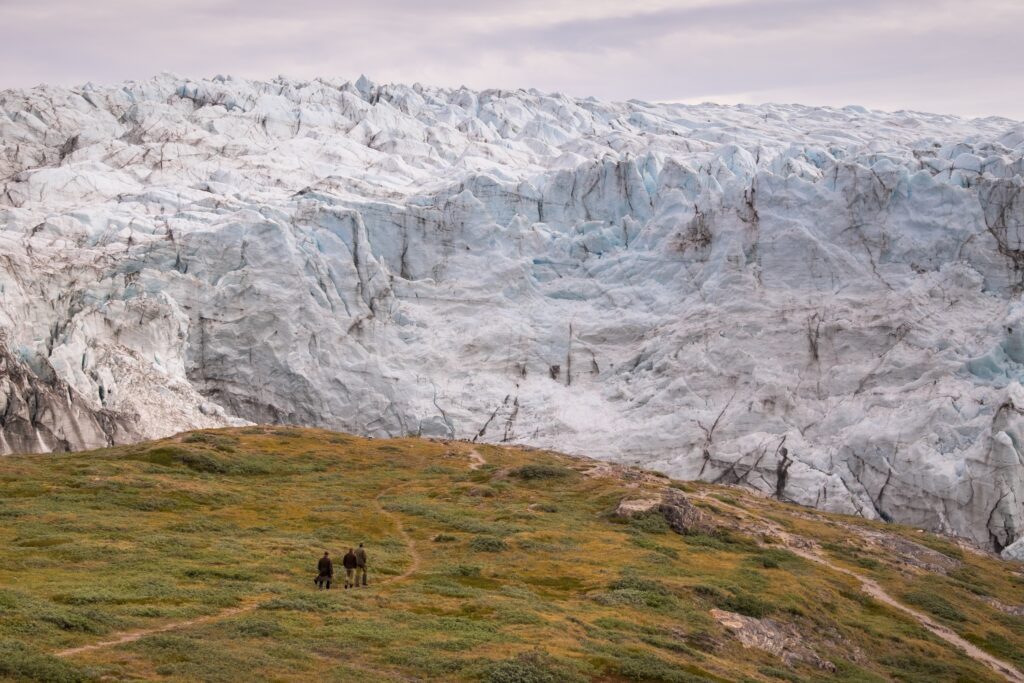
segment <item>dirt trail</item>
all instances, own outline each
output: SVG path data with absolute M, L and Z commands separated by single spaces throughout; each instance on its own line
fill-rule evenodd
M 468 467 L 471 470 L 477 470 L 487 463 L 477 450 L 471 449 L 467 454 L 471 461 Z
M 807 550 L 796 548 L 789 548 L 796 554 L 854 578 L 860 582 L 862 590 L 872 597 L 915 618 L 920 624 L 937 636 L 954 645 L 973 659 L 987 666 L 1014 683 L 1024 683 L 1024 675 L 1014 667 L 993 656 L 967 641 L 950 629 L 937 622 L 925 614 L 901 603 L 892 597 L 876 582 L 853 571 L 833 564 L 823 557 Z
M 114 638 L 109 640 L 59 651 L 54 654 L 59 657 L 65 657 L 74 656 L 85 652 L 112 647 L 136 641 L 144 637 L 207 623 L 252 611 L 260 604 L 257 600 L 213 614 L 183 621 L 166 624 L 161 626 L 116 634 Z
M 717 506 L 726 507 L 744 517 L 755 519 L 760 523 L 771 528 L 773 534 L 781 538 L 788 549 L 795 554 L 835 571 L 856 579 L 860 584 L 862 591 L 877 600 L 911 616 L 930 632 L 958 648 L 969 657 L 993 670 L 1013 683 L 1024 683 L 1024 674 L 1011 665 L 989 654 L 961 637 L 952 630 L 936 621 L 927 615 L 900 602 L 887 593 L 877 582 L 852 570 L 835 564 L 815 550 L 812 545 L 784 530 L 772 521 L 759 516 L 747 510 L 729 504 L 704 492 L 693 497 L 707 500 Z
M 213 622 L 252 611 L 261 605 L 260 601 L 256 600 L 214 614 L 187 620 L 165 624 L 161 626 L 116 634 L 112 639 L 55 652 L 57 657 L 69 657 L 87 652 L 116 646 L 136 641 L 148 636 Z M 376 582 L 367 587 L 376 587 L 400 582 L 409 578 L 420 569 L 422 561 L 411 537 L 406 530 L 400 518 L 387 510 L 381 503 L 381 498 L 397 487 L 393 487 L 380 492 L 374 500 L 381 514 L 389 518 L 394 525 L 396 531 L 405 544 L 411 558 L 410 564 L 403 573 Z M 487 462 L 474 448 L 467 454 L 471 461 L 467 467 L 471 470 L 477 470 Z
M 401 574 L 379 581 L 376 585 L 384 585 L 399 582 L 405 580 L 418 571 L 421 565 L 421 557 L 416 549 L 415 544 L 405 528 L 400 518 L 387 510 L 380 502 L 380 499 L 389 493 L 394 487 L 387 489 L 378 494 L 375 500 L 376 504 L 382 515 L 388 517 L 393 523 L 398 534 L 402 539 L 406 546 L 411 558 L 410 566 Z
M 259 599 L 241 605 L 181 622 L 174 622 L 149 629 L 140 629 L 117 634 L 111 639 L 58 651 L 53 653 L 59 657 L 67 657 L 95 650 L 131 643 L 146 637 L 219 621 L 251 611 L 259 606 Z M 374 588 L 407 580 L 421 568 L 422 560 L 412 538 L 397 516 L 387 511 L 381 503 L 381 499 L 392 491 L 389 487 L 376 496 L 374 502 L 381 514 L 390 519 L 396 531 L 408 550 L 413 562 L 401 573 L 372 584 L 366 588 Z M 484 463 L 480 457 L 480 464 L 472 463 L 469 469 L 475 469 Z
M 411 558 L 410 566 L 401 574 L 379 581 L 376 586 L 399 582 L 408 579 L 420 569 L 422 560 L 411 537 L 406 530 L 401 519 L 389 511 L 380 503 L 381 499 L 400 486 L 400 485 L 384 490 L 376 496 L 375 501 L 381 513 L 392 521 L 398 534 L 405 543 Z M 471 449 L 467 454 L 470 460 L 467 468 L 472 471 L 477 470 L 486 464 L 486 459 L 475 449 Z

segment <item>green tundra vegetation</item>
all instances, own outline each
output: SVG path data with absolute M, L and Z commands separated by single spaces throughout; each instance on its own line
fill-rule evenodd
M 415 439 L 371 440 L 314 429 L 254 427 L 189 433 L 160 441 L 73 454 L 7 457 L 0 460 L 0 680 L 333 681 L 483 680 L 493 683 L 553 683 L 562 681 L 767 682 L 999 682 L 1007 678 L 923 624 L 917 617 L 864 592 L 860 576 L 870 579 L 893 598 L 1012 667 L 1024 669 L 1024 574 L 1021 567 L 918 530 L 807 510 L 726 487 L 688 483 L 544 451 Z M 370 554 L 369 588 L 317 592 L 313 583 L 317 558 L 328 549 L 340 575 L 341 555 L 360 541 Z M 659 508 L 631 516 L 615 515 L 619 501 L 663 497 L 670 489 L 687 498 L 707 524 L 675 532 Z

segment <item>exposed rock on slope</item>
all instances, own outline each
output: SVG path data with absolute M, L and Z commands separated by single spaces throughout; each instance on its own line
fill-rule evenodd
M 1024 535 L 1024 465 L 1021 460 L 1024 353 L 1024 124 L 1005 120 L 783 106 L 739 107 L 615 104 L 528 92 L 449 90 L 326 80 L 253 82 L 222 78 L 199 82 L 166 76 L 121 87 L 41 88 L 0 94 L 0 180 L 0 319 L 9 351 L 67 384 L 82 410 L 139 416 L 116 440 L 244 419 L 320 425 L 378 435 L 407 433 L 529 443 L 638 461 L 680 477 L 746 484 L 787 500 L 955 532 L 1000 550 Z M 31 429 L 14 444 L 7 430 L 5 450 L 34 448 Z M 69 447 L 96 445 L 65 430 Z
M 821 658 L 803 644 L 805 639 L 797 630 L 770 619 L 760 619 L 713 608 L 710 615 L 733 634 L 744 648 L 756 648 L 770 653 L 779 657 L 788 664 L 808 663 L 818 668 L 834 673 L 837 669 L 834 664 Z

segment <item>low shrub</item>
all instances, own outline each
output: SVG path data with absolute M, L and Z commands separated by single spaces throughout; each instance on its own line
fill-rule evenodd
M 631 655 L 618 660 L 618 673 L 621 677 L 635 681 L 673 683 L 709 683 L 714 679 L 689 672 L 669 662 L 664 661 L 651 655 Z
M 189 469 L 198 472 L 218 474 L 226 474 L 229 469 L 227 465 L 215 458 L 211 454 L 201 451 L 196 451 L 176 446 L 162 446 L 147 450 L 141 454 L 141 459 L 156 464 L 168 466 L 183 465 Z
M 500 608 L 495 613 L 493 618 L 495 622 L 505 625 L 540 625 L 544 623 L 544 620 L 534 613 L 522 610 L 511 608 Z
M 187 568 L 181 573 L 187 578 L 203 580 L 213 579 L 217 579 L 229 581 L 242 581 L 249 582 L 257 580 L 257 576 L 252 572 L 246 570 L 240 569 L 209 567 Z
M 106 603 L 109 604 L 119 604 L 130 601 L 131 599 L 122 594 L 120 595 L 105 589 L 93 590 L 95 591 L 63 593 L 53 595 L 52 600 L 55 602 L 67 605 L 89 605 Z
M 295 595 L 277 598 L 269 601 L 260 606 L 260 609 L 272 611 L 322 612 L 330 612 L 337 608 L 330 598 L 318 593 L 308 595 Z
M 471 540 L 469 545 L 472 550 L 479 552 L 490 552 L 494 553 L 508 550 L 509 546 L 506 542 L 499 538 L 487 536 L 477 536 Z
M 53 625 L 62 630 L 96 634 L 106 633 L 108 629 L 100 621 L 76 612 L 57 610 L 49 610 L 36 615 L 39 620 Z
M 638 532 L 659 534 L 663 534 L 670 531 L 669 525 L 661 514 L 654 512 L 631 518 L 629 521 L 630 528 Z
M 915 536 L 914 540 L 926 546 L 955 560 L 964 561 L 965 557 L 962 549 L 951 542 L 931 534 L 921 534 Z
M 779 680 L 787 681 L 791 683 L 802 683 L 803 679 L 792 673 L 782 668 L 769 666 L 762 666 L 758 671 L 762 674 L 771 678 Z
M 516 533 L 519 529 L 510 525 L 499 522 L 490 522 L 471 515 L 463 508 L 455 506 L 443 506 L 431 501 L 420 501 L 415 500 L 388 500 L 383 507 L 389 511 L 418 516 L 428 519 L 455 530 L 469 533 L 502 536 Z
M 730 594 L 716 587 L 702 584 L 693 587 L 694 594 L 708 600 L 721 609 L 756 618 L 762 618 L 775 610 L 775 606 L 751 594 L 737 592 Z
M 956 668 L 938 658 L 925 656 L 910 651 L 881 658 L 881 663 L 899 674 L 899 680 L 906 681 L 954 681 L 965 683 L 971 679 L 960 676 Z
M 202 432 L 195 432 L 188 435 L 181 440 L 185 443 L 201 443 L 209 445 L 222 452 L 235 452 L 236 447 L 239 443 L 238 439 L 233 437 Z
M 529 464 L 510 471 L 510 475 L 526 480 L 537 480 L 559 478 L 564 478 L 573 474 L 573 470 L 561 466 L 542 464 Z
M 769 614 L 774 610 L 774 606 L 750 594 L 741 593 L 734 595 L 728 596 L 718 601 L 718 606 L 722 609 L 738 613 L 747 616 L 757 618 L 761 618 Z
M 481 574 L 481 570 L 480 566 L 459 564 L 453 567 L 451 571 L 455 575 L 467 577 L 479 577 Z
M 634 590 L 662 595 L 669 595 L 670 591 L 664 586 L 657 581 L 646 579 L 632 575 L 626 575 L 615 581 L 610 584 L 609 588 L 613 590 Z
M 260 638 L 277 637 L 283 635 L 285 632 L 284 628 L 278 623 L 272 620 L 252 617 L 248 617 L 234 623 L 232 627 L 238 634 L 244 637 L 255 637 Z
M 643 549 L 653 551 L 669 558 L 676 559 L 680 556 L 674 548 L 661 545 L 649 538 L 642 535 L 636 535 L 630 539 L 632 544 Z
M 628 606 L 658 608 L 672 604 L 675 600 L 670 591 L 663 585 L 655 581 L 631 575 L 627 575 L 609 584 L 609 592 L 595 594 L 593 599 L 600 604 L 611 606 Z
M 758 550 L 759 546 L 756 540 L 748 536 L 725 529 L 719 529 L 709 534 L 702 533 L 688 534 L 684 535 L 685 542 L 691 546 L 731 552 L 738 552 Z
M 682 654 L 692 657 L 697 654 L 687 645 L 677 638 L 672 638 L 646 634 L 638 636 L 640 641 L 657 648 L 671 652 Z
M 988 631 L 983 635 L 971 632 L 964 634 L 965 639 L 977 646 L 1001 658 L 1009 660 L 1019 665 L 1024 665 L 1024 651 L 1003 635 L 994 631 Z
M 584 680 L 579 674 L 562 665 L 549 655 L 541 650 L 535 650 L 530 652 L 520 654 L 513 658 L 492 665 L 485 674 L 483 679 L 488 683 L 573 683 Z
M 692 647 L 703 652 L 711 653 L 717 651 L 719 646 L 719 642 L 711 632 L 702 629 L 688 633 L 685 638 L 686 643 Z
M 865 555 L 857 548 L 845 543 L 840 543 L 826 542 L 822 544 L 822 548 L 831 552 L 840 558 L 853 563 L 863 568 L 873 570 L 882 567 L 882 563 L 875 559 Z
M 394 665 L 411 668 L 429 677 L 442 680 L 452 680 L 452 674 L 460 671 L 467 665 L 463 659 L 456 657 L 450 657 L 439 654 L 436 647 L 419 646 L 421 647 L 414 647 L 392 648 L 385 656 L 385 661 Z M 366 680 L 373 680 L 372 676 Z
M 457 491 L 457 492 L 470 497 L 481 497 L 490 498 L 495 497 L 496 494 L 495 490 L 485 486 L 474 486 L 467 489 Z
M 0 679 L 36 681 L 46 681 L 50 683 L 76 683 L 88 681 L 90 677 L 69 663 L 56 657 L 39 652 L 18 641 L 0 640 Z
M 904 601 L 910 604 L 925 610 L 935 616 L 949 621 L 960 622 L 966 621 L 967 617 L 953 605 L 945 599 L 935 593 L 925 590 L 914 590 L 903 595 Z
M 780 548 L 770 548 L 762 550 L 753 560 L 765 568 L 793 567 L 802 563 L 802 559 L 791 551 Z
M 725 594 L 718 588 L 710 585 L 701 584 L 693 587 L 693 592 L 698 596 L 713 600 L 719 600 L 724 598 Z
M 983 578 L 979 572 L 968 565 L 964 565 L 948 572 L 947 576 L 956 583 L 957 586 L 978 595 L 985 597 L 992 596 L 992 586 Z

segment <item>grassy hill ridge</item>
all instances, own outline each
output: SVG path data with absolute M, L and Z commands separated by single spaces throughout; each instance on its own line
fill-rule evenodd
M 373 440 L 311 429 L 255 427 L 190 433 L 161 441 L 76 454 L 3 458 L 0 465 L 0 680 L 395 680 L 484 680 L 496 683 L 566 681 L 1010 681 L 1024 665 L 1024 576 L 1023 569 L 933 534 L 790 506 L 731 488 L 672 481 L 650 473 L 537 450 L 405 439 Z M 370 588 L 316 592 L 312 582 L 316 560 L 325 548 L 339 561 L 345 550 L 361 540 L 370 548 Z

